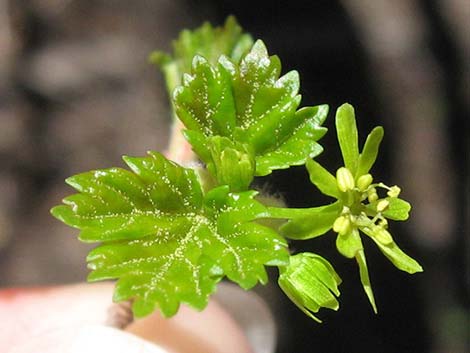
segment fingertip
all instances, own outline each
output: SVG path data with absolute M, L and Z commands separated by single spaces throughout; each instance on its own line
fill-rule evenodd
M 253 352 L 248 341 L 241 329 L 233 319 L 219 304 L 214 301 L 210 301 L 208 306 L 201 313 L 185 306 L 181 306 L 177 315 L 169 319 L 165 319 L 157 311 L 149 316 L 134 322 L 127 327 L 125 330 L 150 342 L 157 342 L 160 346 L 166 348 L 171 352 L 186 353 L 184 352 L 199 353 L 251 353 Z
M 81 328 L 80 332 L 75 336 L 69 353 L 81 353 L 85 352 L 90 353 L 100 353 L 104 352 L 123 353 L 171 353 L 164 349 L 127 332 L 109 327 L 103 326 L 95 325 Z
M 85 352 L 90 353 L 101 353 L 105 352 L 122 353 L 171 353 L 166 350 L 131 334 L 109 327 L 98 325 L 86 325 L 64 328 L 60 328 L 35 336 L 30 337 L 29 339 L 9 350 L 7 353 L 29 353 L 33 352 L 52 353 L 81 353 Z

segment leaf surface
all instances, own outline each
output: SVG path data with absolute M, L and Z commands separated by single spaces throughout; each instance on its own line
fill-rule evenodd
M 232 193 L 227 186 L 221 186 L 204 193 L 195 172 L 171 162 L 158 153 L 150 152 L 148 158 L 123 158 L 133 172 L 118 168 L 92 171 L 69 178 L 67 182 L 80 193 L 65 198 L 64 205 L 53 208 L 52 214 L 65 223 L 80 229 L 80 240 L 88 242 L 101 242 L 100 246 L 91 251 L 87 258 L 91 272 L 88 280 L 118 279 L 114 297 L 116 301 L 133 299 L 133 309 L 136 316 L 144 316 L 159 308 L 165 316 L 173 316 L 183 302 L 197 309 L 203 309 L 207 304 L 209 295 L 214 291 L 217 283 L 225 276 L 246 289 L 267 281 L 266 265 L 278 266 L 288 264 L 287 243 L 276 232 L 253 221 L 268 214 L 266 208 L 254 199 L 255 191 Z
M 216 65 L 201 57 L 195 57 L 190 75 L 186 75 L 182 85 L 174 91 L 174 104 L 176 113 L 187 129 L 186 136 L 194 151 L 207 163 L 212 163 L 209 151 L 215 136 L 226 137 L 241 146 L 239 152 L 250 151 L 255 161 L 254 175 L 261 176 L 269 174 L 273 169 L 283 169 L 293 165 L 301 165 L 308 159 L 321 153 L 322 148 L 316 141 L 322 137 L 327 130 L 321 126 L 329 110 L 326 105 L 305 108 L 297 110 L 300 102 L 298 73 L 294 70 L 281 77 L 281 64 L 278 56 L 269 56 L 263 41 L 256 41 L 250 51 L 237 63 L 222 55 Z

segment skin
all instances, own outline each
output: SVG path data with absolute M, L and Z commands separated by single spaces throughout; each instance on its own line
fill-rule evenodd
M 107 352 L 122 353 L 253 353 L 246 338 L 235 322 L 216 301 L 211 301 L 205 311 L 199 312 L 182 306 L 176 316 L 170 319 L 165 319 L 157 312 L 145 318 L 135 321 L 124 330 L 111 327 L 106 324 L 109 316 L 107 311 L 111 305 L 113 285 L 108 282 L 98 284 L 83 284 L 53 287 L 47 287 L 0 290 L 0 352 L 11 353 L 76 353 L 80 352 L 97 353 Z

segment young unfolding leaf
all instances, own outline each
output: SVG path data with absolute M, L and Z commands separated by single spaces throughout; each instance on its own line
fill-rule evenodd
M 191 74 L 184 77 L 183 85 L 174 91 L 174 102 L 176 113 L 190 132 L 185 135 L 195 151 L 202 159 L 209 155 L 207 152 L 214 136 L 226 137 L 239 144 L 246 145 L 243 149 L 251 151 L 256 164 L 255 175 L 260 176 L 269 174 L 272 170 L 286 168 L 290 166 L 303 164 L 309 158 L 318 155 L 323 149 L 315 142 L 323 136 L 327 129 L 320 127 L 326 117 L 328 110 L 327 106 L 310 107 L 297 110 L 300 102 L 298 73 L 293 70 L 280 78 L 281 66 L 278 56 L 269 56 L 262 41 L 257 41 L 252 48 L 241 60 L 239 65 L 223 55 L 215 66 L 199 55 L 194 59 Z
M 118 278 L 114 299 L 118 301 L 134 299 L 133 309 L 136 316 L 144 316 L 158 307 L 165 316 L 173 316 L 181 303 L 186 303 L 199 310 L 207 306 L 208 296 L 215 290 L 215 286 L 224 275 L 247 290 L 259 282 L 266 283 L 267 279 L 265 265 L 279 266 L 288 264 L 288 255 L 284 239 L 271 229 L 251 221 L 267 215 L 266 207 L 253 199 L 257 192 L 231 193 L 228 186 L 221 186 L 204 194 L 195 172 L 167 160 L 160 154 L 151 152 L 149 157 L 139 158 L 124 157 L 132 172 L 117 168 L 93 171 L 72 177 L 66 181 L 80 193 L 64 198 L 64 205 L 53 208 L 53 215 L 68 225 L 81 229 L 80 240 L 88 242 L 102 242 L 100 246 L 90 252 L 88 258 L 89 266 L 93 271 L 89 277 L 90 281 Z
M 212 149 L 213 173 L 222 184 L 230 185 L 232 191 L 240 191 L 247 190 L 253 179 L 255 166 L 255 163 L 251 153 L 243 148 L 233 148 L 231 141 L 227 139 L 229 143 L 224 146 L 224 137 L 219 140 L 221 144 L 211 144 Z M 208 164 L 208 169 L 211 170 L 212 164 Z
M 247 190 L 254 177 L 255 163 L 252 152 L 248 150 L 246 145 L 232 142 L 231 140 L 225 137 L 215 136 L 205 139 L 205 143 L 200 143 L 197 139 L 202 137 L 192 131 L 186 131 L 186 135 L 189 141 L 193 141 L 196 147 L 193 149 L 200 152 L 200 158 L 206 165 L 207 169 L 215 178 L 219 184 L 228 185 L 231 191 L 240 191 Z
M 223 27 L 213 27 L 210 23 L 206 22 L 200 27 L 192 31 L 186 30 L 182 31 L 178 39 L 173 42 L 173 53 L 172 55 L 159 51 L 153 52 L 150 58 L 152 62 L 161 67 L 166 79 L 168 91 L 171 94 L 176 87 L 181 84 L 183 74 L 191 72 L 191 65 L 193 58 L 197 55 L 203 56 L 212 63 L 216 63 L 221 55 L 226 55 L 235 62 L 239 62 L 240 58 L 250 49 L 253 44 L 253 40 L 249 34 L 243 33 L 243 31 L 233 16 L 229 16 L 226 21 Z
M 278 281 L 280 287 L 293 302 L 298 307 L 307 315 L 316 321 L 321 322 L 313 313 L 317 313 L 321 307 L 329 308 L 335 311 L 340 307 L 336 297 L 340 295 L 338 288 L 341 280 L 329 262 L 320 256 L 312 253 L 300 253 L 290 257 L 290 262 L 288 266 L 280 268 L 280 275 Z

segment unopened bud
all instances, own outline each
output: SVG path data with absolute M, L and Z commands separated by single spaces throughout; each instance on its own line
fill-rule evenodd
M 337 185 L 340 191 L 345 192 L 354 189 L 355 184 L 353 175 L 352 174 L 346 167 L 342 167 L 337 170 L 336 176 L 337 184 Z
M 374 202 L 378 200 L 378 196 L 377 192 L 375 188 L 372 188 L 368 190 L 368 201 L 370 202 Z
M 343 235 L 347 234 L 350 230 L 351 226 L 351 222 L 348 216 L 339 216 L 335 221 L 333 225 L 333 230 L 341 235 Z
M 397 186 L 395 185 L 394 187 L 393 185 L 387 193 L 388 196 L 391 197 L 398 197 L 401 191 L 401 189 Z
M 358 178 L 357 185 L 360 191 L 365 191 L 371 184 L 373 180 L 372 175 L 370 174 L 365 174 Z
M 388 200 L 384 199 L 381 199 L 377 204 L 376 208 L 378 212 L 382 212 L 386 210 L 390 204 Z

